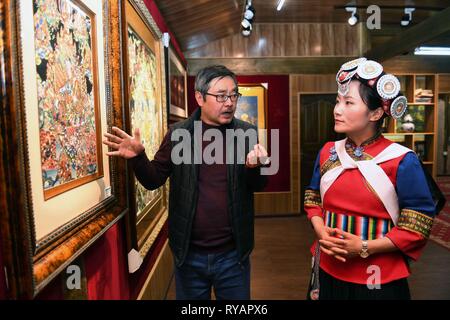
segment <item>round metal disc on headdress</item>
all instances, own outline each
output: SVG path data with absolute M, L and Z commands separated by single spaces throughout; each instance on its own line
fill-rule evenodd
M 359 65 L 357 69 L 357 74 L 362 78 L 367 80 L 375 78 L 379 76 L 383 71 L 383 67 L 378 63 L 372 60 L 367 60 L 369 61 L 365 61 L 360 64 Z
M 338 84 L 341 84 L 346 82 L 346 81 L 350 79 L 355 75 L 356 71 L 347 71 L 340 69 L 336 76 L 336 80 Z
M 405 96 L 399 96 L 393 101 L 390 107 L 391 116 L 395 119 L 400 119 L 406 111 L 407 109 L 407 100 Z
M 347 95 L 349 91 L 349 87 L 350 81 L 346 81 L 348 82 L 341 84 L 342 83 L 338 83 L 338 94 L 343 95 L 341 96 L 345 96 Z
M 392 99 L 396 97 L 400 91 L 400 83 L 398 79 L 394 76 L 390 74 L 386 74 L 381 77 L 378 81 L 377 86 L 377 91 L 380 96 L 385 99 Z
M 366 61 L 367 59 L 363 57 L 362 58 L 358 58 L 347 62 L 342 65 L 341 68 L 342 70 L 346 71 L 350 71 L 356 69 L 361 63 Z

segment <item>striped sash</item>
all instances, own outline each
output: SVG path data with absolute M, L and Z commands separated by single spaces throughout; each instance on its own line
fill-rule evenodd
M 357 216 L 353 216 L 326 211 L 325 214 L 325 222 L 326 226 L 333 228 L 337 228 L 342 230 L 353 234 L 359 236 L 363 240 L 372 240 L 385 237 L 385 235 L 393 228 L 393 223 L 391 219 L 385 219 L 370 217 Z

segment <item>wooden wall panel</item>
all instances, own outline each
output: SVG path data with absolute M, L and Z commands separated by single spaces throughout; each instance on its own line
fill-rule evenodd
M 291 123 L 291 167 L 292 181 L 296 181 L 291 190 L 293 195 L 298 195 L 292 198 L 292 206 L 302 213 L 302 209 L 300 206 L 300 197 L 304 197 L 300 192 L 300 183 L 301 179 L 300 162 L 300 154 L 301 150 L 300 141 L 300 108 L 298 99 L 299 93 L 322 93 L 337 92 L 337 87 L 334 74 L 320 75 L 304 75 L 290 75 L 290 101 Z
M 197 58 L 206 57 L 211 58 L 226 57 L 230 58 L 267 57 L 331 56 L 356 56 L 360 54 L 360 32 L 358 32 L 358 27 L 353 28 L 347 24 L 332 23 L 326 24 L 304 23 L 286 24 L 288 23 L 265 23 L 263 24 L 254 24 L 251 36 L 245 37 L 239 33 L 214 41 L 204 46 L 190 50 L 184 52 L 186 58 Z
M 188 59 L 188 71 L 189 75 L 195 76 L 201 68 L 215 64 L 221 64 L 227 66 L 236 73 L 240 75 L 244 75 L 248 74 L 252 75 L 265 74 L 263 75 L 274 74 L 328 74 L 337 71 L 343 63 L 356 58 L 356 56 L 352 57 L 286 57 L 264 58 L 200 58 Z
M 404 56 L 399 56 L 382 62 L 383 67 L 387 72 L 399 74 L 404 73 L 450 73 L 450 59 L 445 56 L 422 56 L 406 55 Z
M 439 93 L 450 93 L 450 74 L 440 74 L 439 77 Z
M 291 192 L 263 192 L 259 193 L 255 193 L 255 198 L 254 202 L 255 208 L 255 216 L 268 216 L 288 214 L 297 213 L 293 211 L 291 204 L 292 198 Z
M 262 74 L 327 74 L 336 73 L 342 64 L 357 57 L 326 57 L 291 57 L 251 58 L 192 58 L 188 59 L 188 73 L 195 76 L 200 69 L 209 65 L 216 64 L 222 64 L 228 66 L 235 72 L 242 75 L 249 74 L 253 75 Z M 450 73 L 450 58 L 436 56 L 432 57 L 416 56 L 401 56 L 382 62 L 386 72 L 399 74 L 404 73 Z

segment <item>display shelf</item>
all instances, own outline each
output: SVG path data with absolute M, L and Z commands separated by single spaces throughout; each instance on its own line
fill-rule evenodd
M 436 148 L 437 138 L 435 134 L 437 129 L 437 117 L 438 75 L 432 74 L 398 74 L 397 77 L 401 84 L 402 92 L 407 98 L 408 104 L 408 108 L 404 116 L 400 120 L 396 121 L 391 118 L 386 118 L 383 127 L 383 131 L 386 138 L 403 145 L 415 151 L 419 158 L 423 163 L 425 168 L 434 176 L 436 175 Z

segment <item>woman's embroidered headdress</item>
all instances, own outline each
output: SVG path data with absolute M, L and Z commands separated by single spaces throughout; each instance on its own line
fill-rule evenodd
M 388 115 L 396 119 L 401 118 L 406 111 L 407 107 L 407 100 L 405 96 L 400 95 L 400 82 L 394 75 L 385 73 L 381 64 L 363 57 L 344 63 L 341 67 L 336 76 L 336 80 L 338 85 L 338 93 L 344 96 L 349 92 L 349 85 L 352 79 L 357 79 L 374 90 L 382 100 L 384 112 Z

